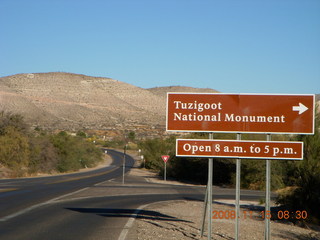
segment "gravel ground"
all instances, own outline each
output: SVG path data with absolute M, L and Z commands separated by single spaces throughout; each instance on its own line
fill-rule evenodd
M 157 239 L 162 240 L 176 239 L 183 240 L 207 239 L 207 222 L 205 225 L 205 233 L 203 237 L 200 236 L 200 231 L 202 220 L 203 202 L 187 201 L 169 201 L 149 205 L 143 210 L 148 210 L 158 212 L 157 215 L 151 218 L 144 218 L 140 215 L 135 221 L 128 239 L 149 240 Z M 271 239 L 299 239 L 303 240 L 310 239 L 320 239 L 320 231 L 312 230 L 293 225 L 292 223 L 281 221 L 271 221 Z M 249 213 L 250 209 L 241 208 L 240 219 L 240 239 L 264 239 L 264 222 L 259 216 L 259 212 L 253 211 L 251 217 Z M 234 239 L 235 233 L 235 220 L 223 218 L 221 219 L 213 219 L 212 224 L 212 235 L 213 239 L 222 240 L 229 240 Z M 217 202 L 213 204 L 213 211 L 218 211 L 229 212 L 234 210 L 234 207 L 229 206 L 221 202 Z
M 143 209 L 156 212 L 154 217 L 139 215 L 135 220 L 130 230 L 126 240 L 151 240 L 155 239 L 160 240 L 183 240 L 208 239 L 207 234 L 207 221 L 205 225 L 204 237 L 199 236 L 202 222 L 203 207 L 204 203 L 196 201 L 183 201 L 170 201 L 151 204 Z M 253 210 L 252 206 L 258 206 L 257 202 L 241 202 L 240 219 L 240 239 L 264 239 L 264 231 L 265 223 L 259 215 L 261 210 Z M 284 220 L 271 221 L 270 225 L 271 233 L 271 239 L 291 240 L 320 240 L 320 226 L 314 227 L 314 230 L 297 226 Z M 212 239 L 223 240 L 228 240 L 235 239 L 235 220 L 224 217 L 220 219 L 213 219 L 212 224 Z M 227 214 L 235 210 L 234 201 L 226 200 L 214 201 L 213 207 L 213 211 L 219 212 L 220 211 Z M 156 174 L 145 170 L 135 168 L 130 171 L 130 174 L 145 177 L 147 181 L 164 184 L 165 182 L 157 177 Z M 176 181 L 166 181 L 167 184 L 183 184 Z

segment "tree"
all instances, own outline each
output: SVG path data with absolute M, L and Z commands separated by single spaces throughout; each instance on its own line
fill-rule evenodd
M 135 140 L 135 132 L 131 131 L 130 131 L 128 135 L 129 140 L 132 142 Z
M 87 137 L 86 133 L 82 131 L 78 131 L 76 135 L 80 137 L 85 138 Z

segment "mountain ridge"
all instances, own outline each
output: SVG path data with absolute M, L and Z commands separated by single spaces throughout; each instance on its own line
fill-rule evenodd
M 34 127 L 38 127 L 50 130 L 67 130 L 71 131 L 84 130 L 100 130 L 121 133 L 128 131 L 145 132 L 153 133 L 155 135 L 164 133 L 165 128 L 166 98 L 167 92 L 174 92 L 215 93 L 219 91 L 208 88 L 196 88 L 184 86 L 177 86 L 157 87 L 144 89 L 133 85 L 110 78 L 89 76 L 80 74 L 61 72 L 50 72 L 46 73 L 29 73 L 17 74 L 0 78 L 0 111 L 7 111 L 23 115 L 28 123 Z M 316 101 L 319 105 L 320 96 L 316 93 Z
M 22 114 L 28 122 L 34 126 L 52 130 L 57 129 L 71 130 L 75 131 L 79 129 L 113 130 L 118 129 L 133 129 L 137 126 L 146 129 L 153 129 L 158 128 L 164 130 L 165 126 L 165 121 L 166 91 L 169 89 L 178 89 L 182 92 L 191 91 L 196 92 L 201 91 L 196 88 L 177 86 L 147 89 L 142 88 L 110 78 L 98 77 L 94 77 L 80 74 L 60 72 L 50 72 L 48 73 L 29 73 L 17 74 L 0 78 L 0 110 Z M 212 89 L 206 91 L 217 92 Z

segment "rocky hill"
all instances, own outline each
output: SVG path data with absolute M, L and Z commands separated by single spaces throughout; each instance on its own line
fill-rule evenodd
M 166 87 L 161 87 L 149 88 L 148 90 L 154 94 L 163 98 L 166 99 L 166 96 L 167 92 L 185 92 L 204 93 L 217 93 L 218 91 L 208 88 L 196 88 L 181 86 L 170 86 Z
M 22 114 L 31 125 L 53 130 L 58 129 L 74 130 L 85 129 L 103 130 L 132 129 L 160 129 L 164 130 L 165 124 L 166 91 L 213 92 L 217 91 L 210 89 L 198 89 L 186 87 L 170 87 L 146 89 L 140 88 L 123 82 L 108 78 L 94 77 L 76 74 L 60 72 L 47 73 L 19 74 L 0 78 L 0 111 L 4 110 Z
M 216 90 L 178 86 L 160 87 L 145 89 L 141 88 L 119 81 L 110 78 L 94 77 L 77 74 L 58 72 L 50 73 L 19 74 L 0 78 L 0 111 L 3 110 L 22 114 L 29 123 L 34 127 L 38 127 L 51 130 L 68 130 L 72 131 L 83 130 L 100 130 L 102 135 L 121 134 L 126 131 L 142 132 L 156 135 L 164 132 L 165 128 L 166 96 L 166 92 L 217 92 Z M 319 94 L 316 98 L 319 104 Z

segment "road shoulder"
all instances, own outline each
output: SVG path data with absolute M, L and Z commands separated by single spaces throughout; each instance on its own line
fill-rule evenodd
M 207 222 L 205 225 L 205 235 L 201 238 L 200 233 L 202 220 L 203 208 L 203 202 L 195 201 L 180 201 L 169 201 L 150 204 L 143 210 L 150 210 L 158 212 L 162 217 L 156 216 L 149 219 L 141 218 L 137 217 L 126 239 L 127 240 L 150 240 L 155 239 L 159 240 L 176 239 L 193 240 L 198 239 L 207 239 Z M 217 215 L 218 219 L 213 219 L 213 238 L 219 240 L 234 239 L 235 231 L 235 221 L 232 216 L 235 207 L 226 204 L 222 201 L 218 201 L 213 203 L 213 210 Z M 289 239 L 320 239 L 320 232 L 293 225 L 292 223 L 278 220 L 279 221 L 271 221 L 271 235 L 272 239 L 280 240 Z M 240 239 L 261 239 L 264 235 L 264 222 L 259 215 L 259 211 L 255 211 L 245 207 L 241 207 L 240 218 Z

